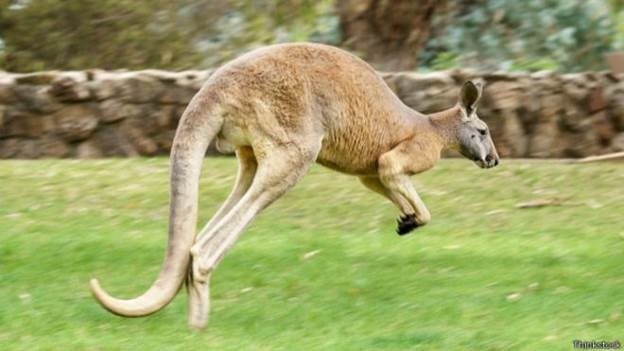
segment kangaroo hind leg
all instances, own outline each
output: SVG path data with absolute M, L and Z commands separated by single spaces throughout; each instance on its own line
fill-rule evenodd
M 291 144 L 287 146 L 274 147 L 262 154 L 263 158 L 258 158 L 258 167 L 250 187 L 243 196 L 220 221 L 211 227 L 198 238 L 190 251 L 193 258 L 192 269 L 193 279 L 200 282 L 205 281 L 226 253 L 240 236 L 245 228 L 261 210 L 267 207 L 294 186 L 307 171 L 316 158 L 320 148 L 320 144 L 305 149 Z M 189 324 L 196 327 L 204 327 L 207 318 L 207 309 L 204 314 L 190 315 Z
M 250 146 L 247 146 L 236 148 L 236 154 L 238 161 L 238 172 L 234 187 L 228 197 L 215 214 L 203 228 L 196 237 L 201 237 L 207 233 L 215 225 L 237 204 L 247 191 L 251 185 L 257 170 L 257 161 Z
M 235 149 L 239 165 L 237 177 L 235 184 L 229 196 L 221 206 L 216 213 L 203 228 L 196 237 L 202 237 L 224 217 L 241 199 L 250 187 L 255 175 L 257 167 L 257 161 L 251 147 L 246 146 Z M 186 282 L 188 294 L 189 322 L 200 320 L 208 315 L 210 306 L 209 290 L 210 278 L 210 274 L 206 275 L 202 280 L 196 280 L 192 273 L 192 258 L 189 267 Z M 200 323 L 205 324 L 206 320 Z

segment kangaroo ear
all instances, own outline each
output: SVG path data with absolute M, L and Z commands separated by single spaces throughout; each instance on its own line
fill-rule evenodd
M 460 108 L 465 112 L 464 114 L 465 118 L 471 118 L 471 117 L 476 109 L 479 101 L 481 97 L 484 83 L 480 80 L 474 80 L 470 81 L 466 81 L 463 85 L 460 92 L 459 101 Z

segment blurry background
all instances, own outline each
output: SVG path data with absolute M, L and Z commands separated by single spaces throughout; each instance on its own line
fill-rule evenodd
M 522 1 L 500 0 L 424 0 L 420 1 L 402 0 L 174 0 L 168 1 L 94 0 L 74 1 L 52 0 L 2 0 L 0 4 L 0 40 L 1 67 L 8 71 L 23 72 L 52 69 L 71 70 L 90 68 L 116 69 L 121 68 L 133 69 L 156 68 L 174 70 L 212 68 L 254 47 L 278 42 L 307 41 L 320 42 L 349 48 L 382 70 L 445 69 L 457 67 L 531 71 L 543 69 L 570 72 L 605 69 L 604 53 L 624 49 L 623 0 L 532 0 Z

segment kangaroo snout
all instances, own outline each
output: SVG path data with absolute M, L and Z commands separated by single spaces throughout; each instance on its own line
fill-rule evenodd
M 477 157 L 473 158 L 473 161 L 481 168 L 490 168 L 494 167 L 498 165 L 500 160 L 498 156 L 499 155 L 495 155 L 489 154 L 484 157 Z
M 499 163 L 499 159 L 498 155 L 495 155 L 489 154 L 482 160 L 481 160 L 480 164 L 482 168 L 491 168 L 497 166 Z

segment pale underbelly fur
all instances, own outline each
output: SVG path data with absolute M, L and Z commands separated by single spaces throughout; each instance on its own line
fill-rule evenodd
M 361 175 L 371 175 L 376 174 L 378 156 L 385 151 L 360 148 L 351 148 L 346 151 L 344 145 L 336 145 L 325 138 L 317 157 L 316 162 L 331 169 L 348 174 Z M 238 128 L 224 128 L 217 138 L 216 142 L 216 146 L 219 151 L 223 153 L 230 153 L 235 151 L 237 147 L 246 146 L 252 146 L 242 130 Z

